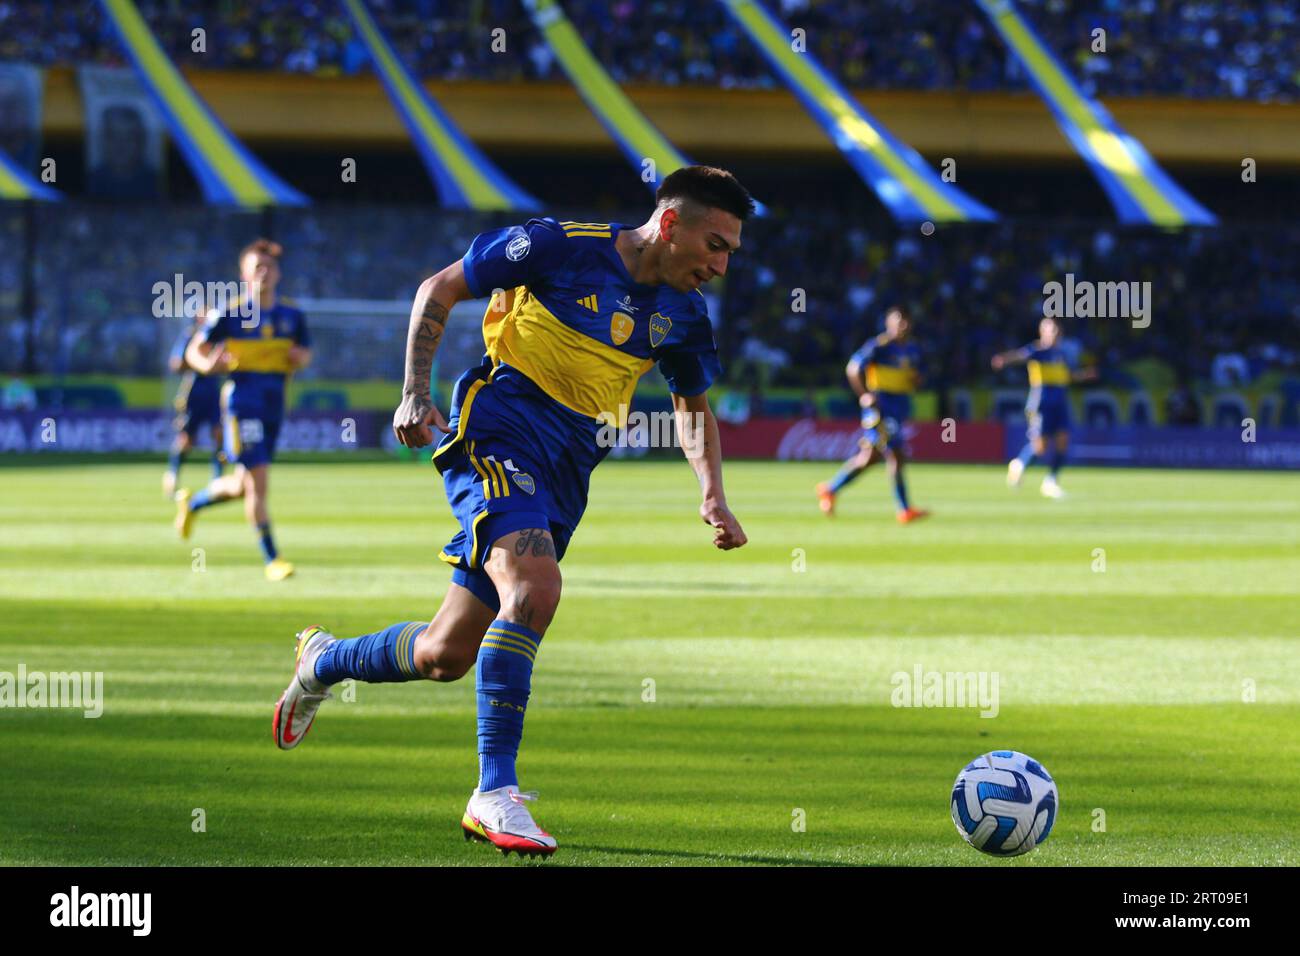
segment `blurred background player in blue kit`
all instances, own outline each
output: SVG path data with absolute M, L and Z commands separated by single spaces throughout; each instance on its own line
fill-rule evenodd
M 885 332 L 871 339 L 850 358 L 846 371 L 848 381 L 860 401 L 862 430 L 859 452 L 845 462 L 833 479 L 816 486 L 820 509 L 829 516 L 833 515 L 836 498 L 841 489 L 878 461 L 884 459 L 893 484 L 898 521 L 905 524 L 928 515 L 928 511 L 911 507 L 904 479 L 907 446 L 905 432 L 912 410 L 912 395 L 921 382 L 921 353 L 911 336 L 912 324 L 910 314 L 899 305 L 886 312 Z
M 230 378 L 221 391 L 225 455 L 238 465 L 233 473 L 214 479 L 208 486 L 193 494 L 184 489 L 177 494 L 176 529 L 182 538 L 188 537 L 198 510 L 223 501 L 244 498 L 246 516 L 258 534 L 268 580 L 279 581 L 295 573 L 293 565 L 279 556 L 272 536 L 268 511 L 269 473 L 284 416 L 286 383 L 291 374 L 311 362 L 310 340 L 304 314 L 275 296 L 280 277 L 281 245 L 260 238 L 244 248 L 240 255 L 241 301 L 226 309 L 210 311 L 206 324 L 186 349 L 186 361 L 203 375 L 229 373 Z
M 1023 347 L 994 355 L 990 364 L 996 372 L 1010 365 L 1025 364 L 1028 372 L 1030 391 L 1026 406 L 1027 440 L 1019 455 L 1008 463 L 1007 483 L 1009 487 L 1018 488 L 1027 467 L 1038 457 L 1047 456 L 1048 474 L 1044 479 L 1040 491 L 1046 497 L 1058 499 L 1066 496 L 1057 479 L 1068 450 L 1071 419 L 1068 392 L 1069 384 L 1096 379 L 1096 369 L 1074 371 L 1070 352 L 1063 347 L 1061 325 L 1054 317 L 1044 317 L 1039 324 L 1039 338 Z
M 224 460 L 222 449 L 220 402 L 221 377 L 200 375 L 185 362 L 185 352 L 192 339 L 201 331 L 205 319 L 195 315 L 195 321 L 176 338 L 168 358 L 168 371 L 183 376 L 174 403 L 178 415 L 175 421 L 176 434 L 169 456 L 167 469 L 163 477 L 163 494 L 169 498 L 173 497 L 177 488 L 179 471 L 187 454 L 195 445 L 201 429 L 207 427 L 212 443 L 212 477 L 216 479 L 222 476 Z

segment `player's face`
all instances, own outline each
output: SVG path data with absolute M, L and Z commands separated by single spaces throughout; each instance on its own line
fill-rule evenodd
M 1039 337 L 1045 346 L 1050 347 L 1054 345 L 1059 337 L 1060 333 L 1060 326 L 1052 319 L 1046 318 L 1040 321 L 1039 330 Z
M 280 278 L 280 270 L 277 260 L 273 257 L 263 253 L 249 252 L 244 258 L 241 264 L 241 279 L 250 286 L 257 286 L 264 292 L 274 291 Z
M 661 235 L 668 240 L 668 250 L 665 256 L 663 281 L 669 286 L 679 291 L 687 292 L 695 290 L 716 277 L 726 274 L 730 255 L 740 247 L 741 222 L 735 215 L 716 208 L 708 208 L 694 215 L 681 216 L 678 210 L 671 209 L 664 212 L 660 225 Z
M 911 321 L 904 313 L 895 309 L 886 314 L 886 332 L 891 338 L 903 340 L 907 338 L 911 331 Z

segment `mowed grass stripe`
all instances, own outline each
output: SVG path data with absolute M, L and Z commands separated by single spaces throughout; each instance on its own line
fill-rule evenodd
M 591 505 L 565 563 L 565 599 L 539 656 L 522 758 L 523 785 L 540 790 L 539 819 L 563 844 L 559 865 L 819 864 L 1168 865 L 1298 863 L 1297 529 L 1293 475 L 1066 470 L 1072 499 L 1051 502 L 1003 488 L 1000 468 L 918 467 L 911 473 L 917 503 L 936 509 L 931 520 L 904 528 L 895 525 L 883 473 L 863 477 L 844 497 L 838 518 L 816 513 L 810 487 L 834 467 L 733 463 L 726 467 L 730 500 L 752 539 L 750 548 L 722 555 L 697 517 L 698 488 L 684 463 L 610 463 L 593 480 Z M 255 542 L 236 505 L 210 510 L 193 541 L 170 536 L 170 507 L 157 496 L 157 467 L 0 468 L 0 666 L 107 671 L 105 717 L 91 721 L 74 711 L 0 710 L 0 863 L 500 863 L 489 851 L 460 842 L 456 822 L 475 779 L 474 697 L 470 679 L 452 685 L 357 685 L 355 702 L 328 703 L 310 741 L 292 754 L 278 752 L 269 737 L 271 708 L 292 669 L 292 632 L 317 621 L 350 636 L 397 621 L 431 616 L 447 585 L 436 551 L 453 529 L 436 476 L 428 467 L 398 463 L 277 465 L 273 496 L 277 537 L 300 577 L 277 588 L 261 580 Z M 1042 759 L 1061 783 L 1062 815 L 1051 842 L 1028 858 L 1007 864 L 973 853 L 953 833 L 946 798 L 956 772 L 976 753 L 1011 746 Z M 895 671 L 998 670 L 999 716 L 980 718 L 978 709 L 888 707 Z M 208 833 L 195 834 L 191 812 L 208 812 Z M 1094 548 L 1105 548 L 1107 570 L 1093 572 Z M 794 809 L 807 813 L 806 832 L 790 826 Z M 1104 810 L 1106 832 L 1093 832 L 1094 811 Z
M 912 704 L 918 667 L 925 687 L 938 674 L 984 675 L 984 688 L 992 694 L 992 675 L 997 674 L 997 707 L 979 703 L 984 710 L 1039 704 L 1095 704 L 1300 703 L 1300 661 L 1293 638 L 1251 638 L 1190 640 L 1059 636 L 1049 640 L 952 636 L 940 638 L 806 638 L 624 639 L 613 643 L 554 639 L 543 644 L 533 684 L 537 707 L 635 706 L 643 702 L 644 681 L 654 681 L 655 703 L 663 707 L 883 705 L 898 698 Z M 104 671 L 107 714 L 183 711 L 255 715 L 278 695 L 290 672 L 291 655 L 255 647 L 238 655 L 177 645 L 166 652 L 146 646 L 0 646 L 0 669 L 15 669 L 20 661 L 31 671 L 61 672 L 92 669 Z M 449 699 L 467 705 L 472 678 L 451 686 L 422 684 L 357 689 L 358 703 L 329 705 L 343 716 L 418 712 L 421 706 L 437 707 Z M 968 706 L 976 706 L 974 678 L 942 677 Z M 1062 657 L 1072 662 L 1069 670 L 1059 667 Z M 238 702 L 248 702 L 248 709 L 230 709 Z

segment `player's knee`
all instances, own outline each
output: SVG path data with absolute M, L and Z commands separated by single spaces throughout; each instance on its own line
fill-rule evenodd
M 543 631 L 549 624 L 559 604 L 562 583 L 558 568 L 553 566 L 549 571 L 538 571 L 522 578 L 502 596 L 501 614 L 505 618 L 522 624 L 536 631 Z
M 438 631 L 433 627 L 426 627 L 415 640 L 414 659 L 417 670 L 427 679 L 440 682 L 451 682 L 459 679 L 471 670 L 476 660 L 476 651 L 450 639 L 450 635 Z

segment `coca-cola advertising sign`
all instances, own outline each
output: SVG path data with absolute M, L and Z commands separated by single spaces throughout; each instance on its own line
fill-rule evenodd
M 854 420 L 802 418 L 753 418 L 742 424 L 719 423 L 724 456 L 730 458 L 755 458 L 800 461 L 838 461 L 849 457 L 857 451 L 862 428 Z M 918 422 L 909 426 L 906 435 L 911 458 L 918 461 L 1001 462 L 1004 456 L 1005 430 L 1003 424 L 992 422 L 959 422 L 949 419 L 940 422 Z

